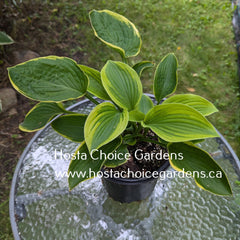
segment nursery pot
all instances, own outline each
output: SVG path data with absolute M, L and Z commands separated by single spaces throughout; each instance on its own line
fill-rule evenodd
M 149 197 L 153 191 L 158 179 L 158 178 L 153 177 L 149 178 L 121 178 L 107 177 L 103 174 L 102 181 L 104 186 L 108 193 L 110 197 L 117 201 L 124 203 L 128 203 L 136 201 L 140 201 L 145 199 Z M 169 161 L 165 161 L 163 165 L 157 170 L 159 172 L 164 171 L 170 166 Z M 104 168 L 102 171 L 105 172 Z

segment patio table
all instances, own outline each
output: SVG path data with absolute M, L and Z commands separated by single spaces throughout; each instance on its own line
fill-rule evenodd
M 74 153 L 78 144 L 70 141 L 57 134 L 49 124 L 42 130 L 37 132 L 24 151 L 17 165 L 13 178 L 10 196 L 10 217 L 14 238 L 32 240 L 43 239 L 52 240 L 50 239 L 110 240 L 114 239 L 121 240 L 155 240 L 159 239 L 184 240 L 190 239 L 199 240 L 240 240 L 240 186 L 235 183 L 240 177 L 240 165 L 239 160 L 228 143 L 220 133 L 220 138 L 211 138 L 199 144 L 203 149 L 207 150 L 226 172 L 233 188 L 234 197 L 223 197 L 214 195 L 199 189 L 191 178 L 170 177 L 159 179 L 152 195 L 144 201 L 125 204 L 117 202 L 109 198 L 99 178 L 95 178 L 82 183 L 69 193 L 66 173 L 70 161 L 67 154 L 61 154 L 61 149 L 67 153 Z M 88 113 L 95 106 L 88 100 L 84 100 L 71 106 L 68 110 L 84 113 Z M 168 171 L 175 172 L 170 166 Z

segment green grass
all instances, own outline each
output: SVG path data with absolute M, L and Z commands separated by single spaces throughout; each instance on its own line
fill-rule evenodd
M 0 219 L 0 235 L 0 239 L 5 240 L 9 240 L 13 239 L 11 232 L 10 219 L 8 213 L 9 200 L 6 200 L 0 204 L 0 215 L 3 216 L 5 216 Z
M 187 93 L 191 90 L 195 90 L 195 94 L 203 96 L 214 103 L 220 111 L 209 118 L 216 127 L 226 138 L 236 152 L 240 157 L 240 128 L 239 95 L 237 68 L 237 54 L 235 49 L 234 36 L 231 23 L 232 17 L 231 1 L 218 0 L 212 1 L 203 0 L 199 1 L 193 0 L 148 0 L 142 1 L 138 0 L 120 1 L 109 0 L 89 1 L 76 1 L 53 0 L 43 1 L 38 0 L 41 11 L 36 10 L 32 13 L 17 21 L 16 28 L 28 29 L 35 20 L 43 21 L 37 31 L 46 36 L 46 31 L 53 36 L 43 40 L 44 44 L 35 49 L 41 56 L 51 54 L 55 44 L 62 43 L 64 54 L 75 59 L 82 59 L 79 63 L 91 66 L 97 69 L 101 69 L 108 58 L 119 60 L 119 55 L 95 38 L 88 19 L 88 12 L 93 9 L 108 9 L 122 14 L 134 23 L 139 30 L 142 37 L 143 43 L 140 55 L 130 60 L 131 64 L 144 60 L 151 60 L 157 64 L 166 53 L 174 52 L 178 58 L 179 64 L 179 82 L 177 93 Z M 8 215 L 8 205 L 6 200 L 0 206 L 1 222 L 0 239 L 12 239 Z M 144 91 L 151 93 L 154 70 L 148 70 L 143 75 Z M 34 41 L 28 32 L 24 32 L 26 41 Z M 27 7 L 27 1 L 23 1 Z M 23 5 L 19 4 L 20 10 Z M 32 4 L 31 8 L 37 6 Z

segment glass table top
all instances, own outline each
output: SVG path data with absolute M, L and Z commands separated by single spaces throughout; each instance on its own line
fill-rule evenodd
M 16 168 L 12 185 L 10 200 L 10 214 L 12 227 L 15 239 L 48 239 L 73 239 L 110 240 L 114 239 L 121 240 L 169 240 L 185 240 L 191 239 L 198 240 L 240 240 L 240 186 L 235 183 L 240 177 L 239 160 L 223 137 L 219 138 L 209 139 L 200 144 L 202 148 L 210 152 L 227 174 L 232 185 L 234 197 L 219 197 L 199 189 L 191 178 L 170 177 L 163 179 L 159 179 L 152 195 L 144 201 L 127 204 L 120 203 L 109 198 L 99 178 L 88 180 L 80 184 L 69 193 L 66 173 L 70 160 L 61 157 L 60 151 L 74 152 L 78 144 L 63 138 L 48 126 L 36 134 L 23 153 Z M 72 106 L 71 110 L 83 113 L 87 113 L 95 106 L 87 100 L 85 100 Z M 169 167 L 169 171 L 176 171 Z

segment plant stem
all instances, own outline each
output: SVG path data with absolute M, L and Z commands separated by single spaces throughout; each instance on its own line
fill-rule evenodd
M 97 105 L 100 104 L 98 101 L 96 101 L 92 96 L 91 97 L 89 93 L 86 93 L 85 97 L 87 98 L 92 102 Z
M 137 127 L 136 123 L 134 122 L 132 122 L 133 130 L 134 128 L 134 133 L 138 134 Z
M 140 122 L 138 125 L 137 133 L 140 133 L 143 128 Z
M 128 59 L 123 56 L 122 57 L 122 61 L 127 64 L 128 64 Z
M 148 128 L 144 128 L 144 134 L 143 132 L 144 137 L 146 137 L 149 129 Z
M 121 109 L 118 105 L 113 102 L 112 102 L 117 108 L 121 113 L 123 110 L 124 109 Z

